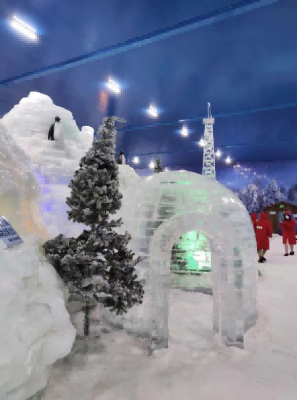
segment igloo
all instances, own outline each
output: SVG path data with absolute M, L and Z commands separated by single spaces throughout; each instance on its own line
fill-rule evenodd
M 168 324 L 170 284 L 170 264 L 171 250 L 176 240 L 188 231 L 197 231 L 206 236 L 210 245 L 213 288 L 213 327 L 215 332 L 221 335 L 222 339 L 226 344 L 244 348 L 244 333 L 257 322 L 257 285 L 258 279 L 256 261 L 256 246 L 253 227 L 248 212 L 235 194 L 219 183 L 199 174 L 186 171 L 172 171 L 156 174 L 139 182 L 125 191 L 120 215 L 123 219 L 123 228 L 132 234 L 130 245 L 135 253 L 145 258 L 138 266 L 139 276 L 145 278 L 145 300 L 142 306 L 135 307 L 135 311 L 131 310 L 130 317 L 130 326 L 134 324 L 144 333 L 148 334 L 152 348 L 168 347 Z M 129 321 L 129 313 L 125 320 Z

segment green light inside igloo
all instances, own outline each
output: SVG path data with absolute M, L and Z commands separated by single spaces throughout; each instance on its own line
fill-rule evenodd
M 192 231 L 185 234 L 177 241 L 173 247 L 172 251 L 171 264 L 171 269 L 178 271 L 197 272 L 211 269 L 211 256 L 210 247 L 207 239 L 204 235 L 196 231 Z

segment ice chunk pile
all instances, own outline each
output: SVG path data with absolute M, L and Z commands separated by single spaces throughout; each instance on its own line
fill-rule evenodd
M 36 199 L 40 191 L 38 181 L 30 169 L 30 163 L 27 157 L 8 134 L 0 122 L 0 213 L 6 217 L 23 239 L 24 243 L 8 250 L 0 239 L 0 395 L 0 399 L 11 400 L 25 400 L 46 385 L 48 368 L 58 359 L 65 356 L 70 352 L 75 337 L 75 333 L 65 306 L 66 293 L 63 285 L 52 266 L 46 262 L 40 251 L 40 246 L 44 241 L 41 236 L 47 237 L 46 229 L 43 225 Z
M 135 307 L 120 319 L 126 329 L 142 334 L 146 333 L 150 337 L 152 346 L 168 347 L 168 326 L 171 250 L 176 241 L 185 233 L 194 231 L 202 233 L 208 239 L 211 249 L 214 313 L 213 317 L 214 331 L 219 333 L 226 344 L 243 347 L 244 333 L 257 322 L 257 282 L 256 247 L 253 227 L 247 210 L 235 194 L 222 185 L 204 176 L 186 171 L 173 171 L 155 174 L 124 191 L 123 204 L 118 216 L 123 218 L 124 223 L 121 229 L 126 230 L 133 236 L 130 245 L 135 254 L 147 257 L 136 268 L 141 277 L 146 279 L 144 305 Z
M 47 385 L 48 373 L 48 368 L 57 360 L 69 354 L 75 337 L 75 331 L 65 307 L 65 302 L 67 295 L 63 285 L 52 266 L 48 264 L 39 252 L 38 243 L 24 236 L 25 243 L 10 250 L 0 249 L 0 355 L 0 398 L 4 400 L 25 400 Z

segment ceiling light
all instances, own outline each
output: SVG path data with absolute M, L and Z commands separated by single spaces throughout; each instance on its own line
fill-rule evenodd
M 204 147 L 205 146 L 205 142 L 204 139 L 201 139 L 199 142 L 199 146 Z
M 155 164 L 152 160 L 149 165 L 149 168 L 152 169 L 154 168 Z
M 158 116 L 158 112 L 156 108 L 153 106 L 151 104 L 148 110 L 148 112 L 150 115 L 151 116 L 155 118 L 159 117 Z
M 220 158 L 221 156 L 221 151 L 218 149 L 215 154 L 216 156 L 216 157 Z
M 114 81 L 110 78 L 109 79 L 107 83 L 107 87 L 115 93 L 119 94 L 121 92 L 120 85 Z
M 225 161 L 227 164 L 230 164 L 232 160 L 230 160 L 232 159 L 228 156 Z
M 181 130 L 181 134 L 183 137 L 187 137 L 188 135 L 188 130 L 186 126 L 184 126 Z
M 137 156 L 133 158 L 133 162 L 134 164 L 138 164 L 139 162 L 139 156 L 138 158 Z
M 24 35 L 32 40 L 38 40 L 38 36 L 35 29 L 28 25 L 24 22 L 15 16 L 14 15 L 10 22 L 11 26 L 15 29 L 17 30 Z

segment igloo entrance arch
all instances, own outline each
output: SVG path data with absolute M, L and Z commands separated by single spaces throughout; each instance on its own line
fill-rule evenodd
M 146 310 L 137 321 L 148 334 L 155 347 L 167 347 L 169 334 L 168 329 L 170 278 L 170 262 L 172 246 L 180 236 L 190 231 L 197 231 L 206 236 L 210 244 L 213 281 L 213 300 L 214 304 L 213 321 L 214 332 L 220 332 L 226 344 L 243 347 L 245 331 L 255 324 L 257 319 L 257 269 L 255 261 L 256 248 L 253 228 L 248 212 L 235 194 L 220 184 L 206 177 L 188 171 L 178 171 L 155 174 L 127 190 L 124 194 L 121 213 L 124 223 L 123 228 L 132 234 L 131 247 L 135 253 L 147 257 L 137 268 L 146 279 Z

